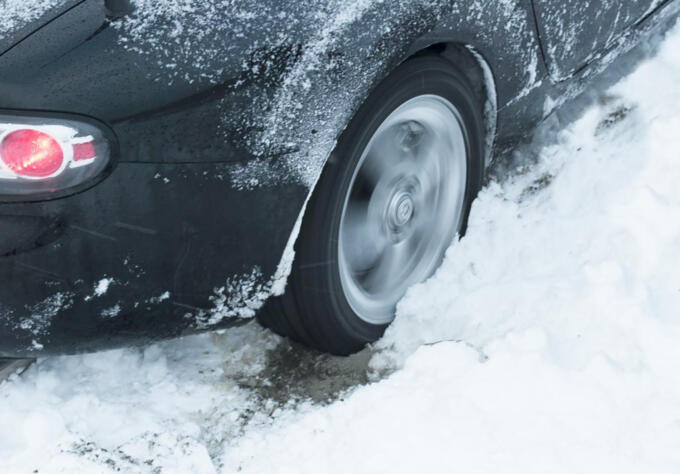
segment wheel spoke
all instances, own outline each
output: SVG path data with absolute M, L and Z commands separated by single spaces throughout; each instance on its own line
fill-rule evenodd
M 382 253 L 386 243 L 385 237 L 381 231 L 379 223 L 374 219 L 370 219 L 367 203 L 352 202 L 348 205 L 344 219 L 343 234 L 343 251 L 353 272 L 356 273 L 364 271 L 372 267 Z
M 373 294 L 379 294 L 389 289 L 393 286 L 393 282 L 398 279 L 403 271 L 408 255 L 408 250 L 406 245 L 402 243 L 395 245 L 390 245 L 386 246 L 375 266 L 366 272 L 363 276 L 363 281 L 366 289 Z
M 365 186 L 377 187 L 380 182 L 388 180 L 394 173 L 395 162 L 402 158 L 403 152 L 394 144 L 394 137 L 387 133 L 380 136 L 376 143 L 368 152 L 365 160 L 360 169 L 358 179 L 363 182 Z
M 423 243 L 424 239 L 428 238 L 426 231 L 427 225 L 419 225 L 412 235 L 405 241 L 407 252 L 411 255 L 416 256 L 420 253 Z

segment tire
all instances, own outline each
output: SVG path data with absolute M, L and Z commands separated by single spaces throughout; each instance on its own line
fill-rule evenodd
M 339 355 L 348 355 L 379 339 L 393 318 L 396 303 L 407 289 L 402 286 L 425 280 L 436 270 L 455 235 L 464 233 L 471 204 L 482 184 L 484 153 L 483 100 L 465 75 L 447 60 L 435 55 L 415 57 L 403 63 L 374 90 L 352 119 L 327 164 L 306 209 L 299 237 L 295 246 L 296 256 L 285 294 L 271 299 L 260 312 L 259 319 L 264 326 L 313 348 Z M 449 112 L 455 117 L 458 129 L 454 128 Z

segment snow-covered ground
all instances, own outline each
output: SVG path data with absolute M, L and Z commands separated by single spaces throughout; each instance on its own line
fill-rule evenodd
M 656 56 L 598 98 L 577 121 L 518 151 L 510 177 L 490 184 L 475 203 L 467 236 L 452 246 L 440 271 L 428 282 L 412 289 L 398 307 L 398 319 L 377 346 L 347 360 L 318 355 L 294 346 L 252 324 L 219 334 L 191 337 L 139 349 L 40 360 L 27 373 L 0 384 L 0 473 L 146 472 L 189 473 L 235 472 L 252 473 L 435 473 L 680 473 L 680 28 L 673 29 Z

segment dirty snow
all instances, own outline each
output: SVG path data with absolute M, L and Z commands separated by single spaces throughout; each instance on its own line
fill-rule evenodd
M 510 177 L 489 184 L 474 205 L 467 236 L 450 248 L 442 268 L 431 280 L 412 289 L 399 306 L 397 320 L 374 349 L 345 360 L 309 353 L 251 324 L 219 334 L 190 337 L 141 349 L 125 349 L 90 355 L 42 359 L 24 374 L 0 385 L 0 473 L 132 472 L 353 473 L 373 472 L 558 473 L 680 473 L 680 272 L 680 134 L 680 28 L 674 29 L 657 55 L 600 97 L 578 121 L 517 152 Z

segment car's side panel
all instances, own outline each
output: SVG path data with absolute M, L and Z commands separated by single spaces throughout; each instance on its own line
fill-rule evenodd
M 448 0 L 400 2 L 313 0 L 301 11 L 297 0 L 267 1 L 254 11 L 246 0 L 237 8 L 204 17 L 182 10 L 139 10 L 121 18 L 107 20 L 103 0 L 86 0 L 0 57 L 0 106 L 89 114 L 111 125 L 122 144 L 117 166 L 107 180 L 83 194 L 36 204 L 0 204 L 0 224 L 12 230 L 0 239 L 0 280 L 17 282 L 0 289 L 0 354 L 9 355 L 86 350 L 228 324 L 252 313 L 272 291 L 282 257 L 299 214 L 339 136 L 360 103 L 389 71 L 410 55 L 435 43 L 463 44 L 488 72 L 489 114 L 498 114 L 497 143 L 506 148 L 521 138 L 550 110 L 545 97 L 552 87 L 541 59 L 531 0 L 452 2 Z M 206 5 L 219 10 L 220 1 Z
M 655 0 L 533 0 L 537 20 L 545 56 L 552 78 L 558 81 L 564 80 L 586 64 L 598 53 L 612 44 L 614 40 L 628 28 L 651 12 L 661 1 Z

